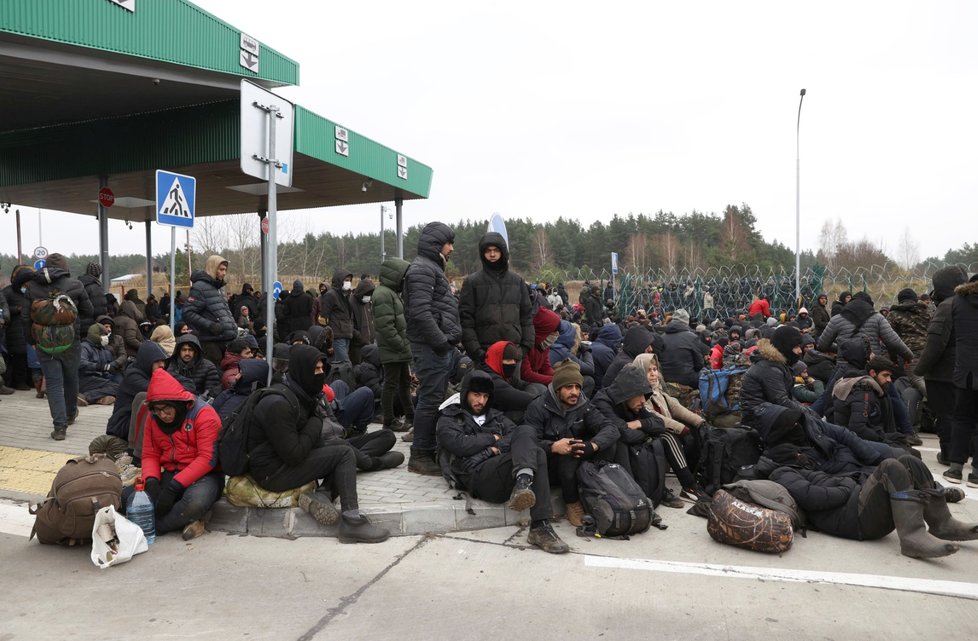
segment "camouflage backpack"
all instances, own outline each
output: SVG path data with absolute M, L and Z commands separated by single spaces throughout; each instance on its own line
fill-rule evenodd
M 47 298 L 32 301 L 31 307 L 31 334 L 37 348 L 48 354 L 55 354 L 63 352 L 71 347 L 75 339 L 75 323 L 78 313 L 77 307 L 72 299 L 55 288 L 50 288 Z

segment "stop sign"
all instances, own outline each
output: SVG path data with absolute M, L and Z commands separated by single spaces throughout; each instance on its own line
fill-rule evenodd
M 268 217 L 266 217 L 261 219 L 261 223 L 260 224 L 262 233 L 267 235 L 269 232 L 270 225 Z
M 107 208 L 112 206 L 114 204 L 115 198 L 113 191 L 109 187 L 104 187 L 99 190 L 98 197 L 99 204 L 103 207 Z

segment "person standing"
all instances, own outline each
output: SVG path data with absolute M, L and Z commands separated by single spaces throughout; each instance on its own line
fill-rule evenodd
M 94 313 L 91 318 L 84 318 L 80 319 L 82 329 L 87 332 L 90 325 L 96 322 L 95 319 L 107 313 L 107 304 L 106 297 L 103 285 L 100 280 L 102 270 L 99 263 L 92 261 L 86 267 L 85 274 L 81 275 L 78 280 L 82 283 L 93 307 Z
M 193 329 L 199 338 L 204 356 L 219 368 L 226 345 L 237 336 L 237 325 L 223 290 L 229 262 L 221 256 L 212 255 L 207 258 L 204 270 L 197 270 L 191 276 L 192 286 L 183 309 L 183 318 Z
M 355 365 L 359 365 L 363 359 L 362 353 L 365 346 L 374 343 L 374 315 L 372 303 L 372 298 L 375 287 L 374 282 L 364 274 L 361 278 L 350 297 L 350 300 L 356 332 L 351 343 L 351 362 Z
M 406 271 L 404 288 L 406 328 L 414 364 L 415 374 L 419 380 L 412 447 L 407 470 L 415 473 L 434 476 L 441 475 L 441 467 L 435 459 L 436 438 L 435 433 L 438 409 L 444 398 L 450 370 L 452 346 L 460 340 L 462 332 L 458 304 L 445 273 L 445 267 L 454 248 L 454 231 L 443 222 L 431 222 L 424 227 L 419 236 L 417 256 Z
M 814 327 L 813 336 L 818 337 L 824 329 L 830 320 L 830 316 L 827 307 L 828 296 L 824 293 L 820 293 L 815 304 L 811 307 L 810 314 Z
M 410 373 L 411 349 L 407 338 L 404 306 L 400 296 L 405 275 L 410 264 L 397 256 L 385 260 L 380 269 L 380 285 L 373 291 L 372 300 L 375 333 L 384 376 L 381 401 L 384 428 L 399 432 L 412 429 L 414 420 L 414 408 L 410 395 L 411 377 Z M 404 413 L 404 421 L 396 419 L 394 413 L 394 399 L 399 397 Z
M 951 318 L 955 340 L 955 358 L 952 382 L 954 386 L 954 407 L 952 417 L 950 460 L 950 469 L 944 472 L 943 477 L 953 483 L 960 483 L 963 475 L 963 465 L 972 458 L 972 470 L 967 477 L 967 486 L 978 487 L 978 464 L 975 460 L 974 438 L 978 417 L 978 274 L 974 274 L 968 282 L 955 287 L 951 310 Z
M 333 333 L 334 362 L 350 361 L 349 350 L 355 332 L 353 310 L 349 298 L 353 288 L 352 282 L 353 276 L 352 272 L 344 269 L 337 269 L 333 275 L 330 288 L 322 297 L 322 303 L 320 313 L 327 321 L 327 326 L 331 328 Z
M 13 389 L 25 391 L 31 389 L 32 381 L 27 362 L 27 354 L 28 336 L 30 332 L 30 302 L 26 296 L 26 283 L 32 278 L 34 273 L 30 267 L 25 265 L 17 265 L 12 269 L 10 285 L 2 289 L 10 311 L 10 321 L 6 327 L 5 338 L 7 350 L 8 367 L 7 378 Z
M 51 253 L 47 259 L 47 266 L 34 274 L 33 280 L 28 281 L 26 295 L 31 302 L 31 342 L 35 347 L 47 385 L 47 399 L 54 427 L 50 437 L 55 440 L 65 440 L 67 426 L 73 423 L 78 413 L 77 405 L 79 385 L 80 347 L 81 335 L 80 318 L 94 318 L 92 305 L 81 282 L 71 277 L 66 258 L 59 253 Z M 52 333 L 60 333 L 61 326 L 56 321 L 45 318 L 44 309 L 54 306 L 34 305 L 46 301 L 55 301 L 60 296 L 68 296 L 74 305 L 73 337 L 65 337 L 66 345 L 55 345 L 51 340 Z

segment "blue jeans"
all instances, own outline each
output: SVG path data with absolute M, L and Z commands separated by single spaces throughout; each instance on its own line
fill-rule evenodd
M 333 340 L 333 346 L 334 352 L 332 361 L 350 361 L 349 350 L 351 339 L 349 338 L 345 338 L 335 337 Z
M 336 412 L 336 418 L 344 428 L 354 428 L 358 430 L 364 430 L 371 421 L 374 415 L 374 395 L 369 387 L 360 387 L 350 391 L 347 383 L 341 380 L 337 380 L 329 385 L 334 392 L 338 408 Z
M 417 390 L 417 404 L 415 412 L 413 449 L 434 451 L 436 447 L 435 429 L 440 405 L 444 399 L 451 368 L 451 350 L 439 356 L 432 348 L 425 344 L 412 342 L 410 346 L 413 358 L 415 374 L 419 380 L 419 386 Z
M 47 386 L 47 399 L 51 416 L 56 430 L 64 430 L 67 426 L 67 418 L 77 413 L 77 400 L 79 389 L 80 343 L 76 341 L 66 351 L 56 354 L 49 354 L 39 349 L 36 351 Z

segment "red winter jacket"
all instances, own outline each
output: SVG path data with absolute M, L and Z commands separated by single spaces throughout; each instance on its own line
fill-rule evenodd
M 710 358 L 711 368 L 715 370 L 722 369 L 723 365 L 724 346 L 723 346 L 718 343 L 712 346 Z
M 752 302 L 748 309 L 748 317 L 752 317 L 758 314 L 762 315 L 765 320 L 771 316 L 770 305 L 766 299 L 757 299 Z
M 553 369 L 550 362 L 549 346 L 545 349 L 540 349 L 541 342 L 557 330 L 560 322 L 560 317 L 554 312 L 541 307 L 538 311 L 533 320 L 535 331 L 534 348 L 524 355 L 521 366 L 521 377 L 524 382 L 538 383 L 549 386 L 553 377 Z
M 217 442 L 221 421 L 215 410 L 189 392 L 171 375 L 162 368 L 154 371 L 147 390 L 146 405 L 139 413 L 138 420 L 143 423 L 144 434 L 142 450 L 142 474 L 144 479 L 161 477 L 161 470 L 176 472 L 175 479 L 184 488 L 188 487 L 218 466 Z M 157 401 L 185 401 L 193 404 L 180 428 L 171 435 L 164 434 L 148 410 L 148 405 Z

